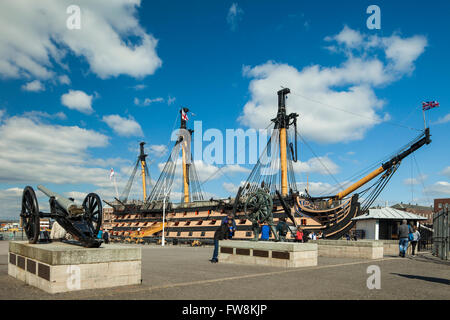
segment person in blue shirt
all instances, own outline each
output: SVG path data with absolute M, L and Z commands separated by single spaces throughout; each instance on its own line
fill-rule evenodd
M 102 239 L 103 237 L 103 231 L 104 230 L 100 229 L 97 236 L 98 239 Z
M 267 241 L 269 240 L 271 231 L 269 226 L 267 224 L 263 224 L 261 228 L 261 236 L 260 240 Z

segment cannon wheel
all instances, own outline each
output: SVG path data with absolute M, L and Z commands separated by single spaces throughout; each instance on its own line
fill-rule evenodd
M 90 225 L 94 233 L 93 236 L 96 237 L 100 229 L 102 222 L 102 206 L 100 198 L 97 194 L 93 193 L 89 193 L 85 198 L 82 205 L 85 211 L 85 218 Z
M 37 243 L 39 237 L 40 227 L 40 223 L 39 208 L 36 196 L 34 191 L 32 187 L 28 186 L 23 190 L 22 203 L 22 209 L 20 214 L 22 221 L 22 226 L 30 243 Z

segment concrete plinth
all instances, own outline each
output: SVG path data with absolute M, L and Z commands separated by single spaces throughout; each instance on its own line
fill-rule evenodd
M 317 243 L 318 247 L 318 255 L 325 257 L 342 257 L 351 258 L 374 259 L 379 259 L 383 258 L 383 242 L 378 241 L 360 240 L 356 241 L 340 240 L 317 240 L 311 242 Z
M 317 248 L 317 244 L 313 243 L 295 243 L 289 242 L 253 241 L 224 240 L 219 242 L 219 263 L 262 265 L 281 267 L 297 267 L 316 266 L 318 253 Z
M 141 249 L 136 247 L 127 247 L 113 244 L 103 245 L 99 248 L 84 248 L 79 246 L 58 242 L 46 244 L 30 244 L 26 241 L 10 241 L 9 248 L 8 275 L 50 293 L 56 293 L 88 289 L 94 289 L 127 285 L 141 284 Z

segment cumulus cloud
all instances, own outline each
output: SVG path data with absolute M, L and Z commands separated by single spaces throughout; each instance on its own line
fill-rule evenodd
M 113 129 L 116 134 L 127 137 L 133 136 L 137 136 L 142 137 L 143 135 L 142 128 L 130 115 L 128 119 L 122 117 L 118 115 L 106 115 L 108 116 L 103 116 L 102 120 L 112 129 Z
M 242 20 L 243 13 L 244 13 L 242 9 L 239 7 L 237 3 L 233 3 L 229 9 L 228 11 L 227 18 L 227 22 L 229 25 L 231 30 L 234 31 L 237 29 L 238 23 L 238 22 Z
M 305 162 L 298 161 L 293 163 L 293 168 L 294 172 L 299 173 L 319 173 L 325 175 L 331 174 L 335 174 L 339 172 L 339 168 L 337 164 L 332 161 L 327 155 L 322 157 L 312 158 Z
M 22 86 L 22 90 L 27 91 L 35 92 L 44 91 L 45 89 L 44 85 L 38 80 L 34 80 L 34 81 L 29 82 Z
M 90 114 L 94 111 L 92 108 L 92 100 L 93 96 L 89 95 L 82 91 L 78 90 L 69 90 L 69 92 L 61 96 L 61 103 L 70 109 L 76 110 L 86 114 Z
M 150 154 L 156 157 L 161 157 L 165 155 L 168 151 L 168 149 L 166 145 L 151 145 L 150 144 L 149 149 Z
M 74 3 L 70 0 L 63 0 L 57 1 L 49 0 L 33 1 L 18 0 L 16 1 L 0 1 L 0 76 L 11 78 L 25 78 L 32 77 L 43 80 L 54 77 L 56 65 L 65 66 L 63 61 L 69 53 L 84 58 L 87 62 L 91 71 L 102 79 L 117 76 L 123 74 L 135 77 L 142 77 L 153 74 L 160 67 L 162 63 L 156 52 L 156 48 L 158 41 L 141 27 L 137 18 L 137 10 L 140 6 L 141 0 L 118 0 L 114 1 L 102 0 L 92 1 L 86 0 L 76 1 L 81 11 L 81 29 L 68 29 L 66 22 L 70 16 L 67 12 L 67 8 Z
M 426 187 L 423 192 L 428 195 L 431 196 L 435 197 L 444 196 L 450 196 L 450 183 L 446 181 L 439 181 L 427 187 Z
M 345 59 L 341 65 L 326 67 L 318 65 L 307 66 L 300 70 L 288 64 L 271 61 L 254 67 L 243 66 L 243 75 L 251 79 L 249 86 L 251 98 L 244 106 L 242 115 L 238 119 L 242 124 L 255 128 L 266 128 L 269 114 L 275 116 L 277 109 L 277 98 L 276 93 L 282 86 L 292 89 L 287 104 L 288 112 L 300 113 L 303 135 L 318 142 L 333 143 L 362 139 L 367 131 L 377 124 L 388 119 L 389 115 L 379 113 L 386 102 L 377 97 L 374 91 L 376 87 L 385 86 L 414 70 L 414 62 L 424 50 L 427 42 L 425 37 L 419 36 L 404 38 L 394 35 L 390 37 L 369 37 L 345 26 L 343 31 L 335 36 L 325 38 L 329 41 L 333 41 L 340 50 L 345 53 Z M 399 53 L 398 45 L 400 42 L 406 49 L 405 54 Z M 381 60 L 373 53 L 384 52 L 385 59 Z
M 66 75 L 62 75 L 58 77 L 58 79 L 60 83 L 60 84 L 64 84 L 69 85 L 71 84 L 71 82 L 70 78 Z

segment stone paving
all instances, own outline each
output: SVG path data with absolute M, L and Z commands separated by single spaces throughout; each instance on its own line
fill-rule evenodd
M 450 299 L 450 263 L 436 258 L 424 251 L 415 257 L 402 258 L 394 256 L 386 256 L 382 259 L 368 260 L 344 258 L 319 257 L 317 267 L 288 268 L 210 263 L 213 247 L 162 246 L 150 245 L 142 246 L 142 284 L 138 285 L 64 293 L 51 295 L 8 276 L 7 271 L 7 263 L 8 241 L 0 241 L 0 299 L 95 299 L 138 299 L 239 300 L 243 299 L 258 300 L 365 299 L 406 299 L 433 300 Z M 380 271 L 380 289 L 368 289 L 367 284 L 368 279 L 372 274 L 367 273 L 369 266 L 378 266 Z

